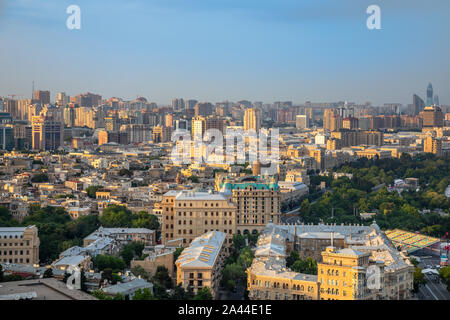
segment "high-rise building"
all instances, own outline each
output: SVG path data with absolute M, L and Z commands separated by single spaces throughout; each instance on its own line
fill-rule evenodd
M 223 123 L 223 119 L 219 116 L 212 115 L 207 117 L 206 117 L 205 121 L 206 131 L 207 131 L 210 129 L 214 129 L 218 130 L 223 133 L 224 126 Z
M 171 140 L 172 128 L 173 127 L 159 126 L 160 125 L 156 126 L 153 129 L 152 137 L 153 143 L 161 143 L 168 142 Z
M 2 150 L 6 150 L 10 151 L 14 148 L 15 144 L 14 139 L 14 129 L 12 124 L 1 124 L 0 127 L 0 149 Z
M 258 182 L 231 183 L 227 180 L 223 183 L 221 191 L 226 194 L 230 194 L 237 207 L 236 220 L 236 229 L 239 234 L 253 233 L 261 231 L 268 222 L 279 223 L 281 220 L 281 192 L 277 183 L 272 179 L 270 183 Z
M 425 104 L 424 102 L 418 95 L 414 94 L 413 97 L 413 110 L 412 114 L 415 115 L 419 115 L 420 112 L 425 108 Z
M 63 145 L 63 123 L 59 120 L 54 115 L 50 114 L 46 115 L 42 112 L 39 116 L 32 116 L 32 146 L 33 150 L 55 150 Z
M 257 108 L 249 108 L 245 110 L 244 117 L 244 129 L 245 131 L 249 130 L 253 130 L 257 132 L 261 129 L 261 110 Z
M 195 110 L 195 116 L 207 116 L 212 114 L 213 112 L 213 105 L 210 103 L 205 102 L 201 103 L 197 103 L 194 108 Z
M 70 98 L 71 97 L 67 96 L 65 92 L 61 92 L 57 94 L 56 103 L 59 107 L 66 107 L 69 102 Z
M 180 120 L 175 120 L 175 130 L 188 130 L 188 121 L 183 119 L 178 119 Z
M 112 116 L 110 117 L 106 117 L 105 120 L 105 127 L 106 131 L 117 131 L 120 129 L 119 122 L 119 118 L 118 120 L 117 116 Z
M 19 118 L 18 117 L 18 102 L 17 100 L 7 99 L 5 102 L 5 106 L 4 111 L 8 113 L 15 119 Z
M 298 129 L 302 129 L 309 128 L 309 119 L 307 115 L 297 115 L 296 118 L 296 128 Z
M 219 231 L 226 234 L 226 245 L 232 244 L 232 238 L 236 231 L 236 205 L 231 202 L 226 196 L 220 193 L 199 192 L 187 190 L 181 191 L 170 191 L 164 194 L 161 204 L 163 217 L 162 230 L 163 244 L 170 240 L 181 238 L 183 239 L 183 246 L 187 246 L 197 237 L 209 231 Z
M 187 100 L 185 103 L 185 109 L 194 109 L 195 105 L 199 102 L 197 100 L 189 99 L 191 100 Z
M 39 103 L 43 106 L 46 104 L 50 104 L 50 91 L 46 91 L 36 90 L 33 95 L 33 99 L 39 101 Z
M 433 105 L 433 88 L 431 83 L 430 82 L 427 88 L 427 106 L 429 106 Z
M 193 118 L 191 124 L 191 128 L 192 136 L 193 138 L 197 136 L 203 138 L 203 136 L 206 130 L 206 122 L 205 117 L 199 116 L 197 116 Z
M 185 109 L 185 103 L 183 99 L 181 98 L 179 99 L 173 99 L 172 102 L 172 110 L 176 112 L 181 111 Z
M 100 95 L 94 94 L 87 92 L 88 93 L 81 94 L 76 96 L 70 97 L 70 102 L 77 104 L 81 107 L 92 107 L 99 106 L 101 102 L 102 98 Z
M 420 114 L 420 115 L 423 120 L 423 127 L 443 127 L 444 125 L 444 115 L 441 108 L 437 106 L 427 106 Z
M 344 119 L 343 120 L 343 129 L 349 129 L 351 130 L 358 129 L 359 125 L 358 120 L 358 118 L 352 117 L 348 117 Z
M 439 106 L 439 96 L 438 95 L 434 95 L 434 105 Z
M 436 138 L 432 136 L 427 136 L 424 140 L 424 152 L 427 153 L 432 153 L 438 156 L 441 156 L 442 154 L 442 141 L 440 138 Z
M 64 107 L 63 112 L 64 119 L 64 123 L 66 127 L 73 127 L 75 126 L 76 114 L 75 108 L 72 104 L 72 106 L 68 106 Z

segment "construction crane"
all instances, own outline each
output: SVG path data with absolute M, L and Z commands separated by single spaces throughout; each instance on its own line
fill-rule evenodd
M 14 97 L 19 96 L 23 96 L 23 94 L 8 94 L 9 97 L 12 97 L 10 98 L 14 100 Z

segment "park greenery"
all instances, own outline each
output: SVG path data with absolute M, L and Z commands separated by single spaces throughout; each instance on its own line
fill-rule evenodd
M 321 181 L 325 181 L 328 188 L 332 188 L 331 192 L 326 192 L 315 202 L 310 202 L 306 199 L 301 203 L 300 216 L 304 223 L 359 223 L 368 224 L 373 221 L 363 221 L 357 212 L 373 212 L 377 214 L 373 217 L 382 229 L 391 229 L 398 228 L 410 231 L 417 231 L 431 236 L 442 237 L 450 228 L 450 219 L 448 215 L 450 208 L 450 198 L 445 197 L 445 190 L 450 183 L 450 157 L 444 158 L 437 158 L 432 155 L 420 155 L 413 158 L 406 154 L 399 159 L 394 158 L 369 160 L 364 158 L 350 164 L 346 164 L 334 170 L 336 172 L 351 174 L 352 178 L 345 176 L 333 180 L 331 172 L 328 176 L 311 176 L 311 189 L 314 193 Z M 389 192 L 386 186 L 393 184 L 394 179 L 419 178 L 419 190 L 405 190 L 400 193 L 395 191 Z M 432 211 L 438 209 L 447 214 L 442 215 Z M 373 187 L 386 184 L 378 190 L 373 191 Z M 429 213 L 423 210 L 432 210 Z
M 450 291 L 450 266 L 448 266 L 441 268 L 439 271 L 439 276 L 440 278 L 446 286 L 448 291 Z
M 106 227 L 128 227 L 145 228 L 156 230 L 159 226 L 157 217 L 146 212 L 133 213 L 125 207 L 116 205 L 105 208 L 102 216 L 92 215 L 83 216 L 73 220 L 63 208 L 46 206 L 42 208 L 38 205 L 33 204 L 29 208 L 29 215 L 25 217 L 23 221 L 19 222 L 13 219 L 11 214 L 7 208 L 0 206 L 0 226 L 13 227 L 35 225 L 38 229 L 38 235 L 40 240 L 39 255 L 41 263 L 49 264 L 53 261 L 58 258 L 60 253 L 73 246 L 82 246 L 84 238 L 96 230 L 101 226 Z M 130 251 L 126 250 L 123 255 L 126 259 L 126 264 L 129 264 Z M 133 246 L 134 253 L 131 258 L 140 256 Z
M 286 266 L 292 270 L 299 273 L 309 274 L 313 275 L 317 275 L 318 273 L 317 261 L 316 261 L 310 257 L 308 257 L 304 260 L 300 258 L 299 253 L 296 251 L 294 249 L 286 259 Z
M 230 254 L 226 260 L 222 272 L 221 287 L 230 292 L 235 290 L 240 285 L 245 286 L 246 278 L 246 270 L 250 267 L 254 257 L 251 246 L 255 245 L 258 237 L 258 234 L 250 234 L 242 235 L 238 234 L 233 236 L 232 243 L 230 250 Z M 248 247 L 246 244 L 246 239 L 248 243 Z

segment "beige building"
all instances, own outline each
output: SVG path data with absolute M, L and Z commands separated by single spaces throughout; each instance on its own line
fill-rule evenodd
M 287 236 L 286 232 L 279 230 L 273 224 L 269 224 L 263 231 L 258 239 L 257 246 L 255 253 L 255 258 L 252 264 L 247 270 L 247 288 L 249 292 L 249 298 L 252 300 L 319 300 L 319 284 L 317 280 L 317 275 L 304 274 L 295 272 L 286 267 L 286 257 L 288 253 L 288 249 Z
M 257 131 L 258 133 L 261 128 L 261 111 L 257 108 L 249 108 L 245 110 L 244 119 L 244 131 L 251 130 Z
M 392 243 L 374 222 L 371 226 L 349 225 L 280 225 L 268 224 L 259 238 L 254 261 L 251 268 L 247 269 L 249 295 L 250 299 L 309 299 L 332 300 L 397 300 L 410 299 L 413 286 L 413 278 L 414 268 L 405 254 L 396 250 Z M 301 258 L 312 257 L 318 261 L 318 273 L 315 277 L 316 286 L 309 284 L 311 292 L 303 292 L 303 296 L 299 297 L 292 290 L 296 278 L 311 282 L 315 280 L 309 277 L 303 278 L 297 273 L 290 271 L 285 265 L 285 258 L 292 250 L 297 250 Z M 307 287 L 308 283 L 302 283 L 304 291 Z
M 0 261 L 6 263 L 33 264 L 39 263 L 39 248 L 40 242 L 38 236 L 38 230 L 36 226 L 29 226 L 27 227 L 0 227 Z
M 143 254 L 149 255 L 143 260 L 131 260 L 131 269 L 137 266 L 141 267 L 151 276 L 155 275 L 158 266 L 163 266 L 167 268 L 170 276 L 174 275 L 174 253 L 176 249 L 175 247 L 167 247 L 159 245 L 151 248 L 151 250 L 144 249 Z
M 442 140 L 438 138 L 436 138 L 432 136 L 427 136 L 424 140 L 424 152 L 427 153 L 432 153 L 438 155 L 436 156 L 441 156 L 442 154 Z
M 271 183 L 248 181 L 250 182 L 231 183 L 226 180 L 222 187 L 222 192 L 232 197 L 233 202 L 235 203 L 237 208 L 236 219 L 236 225 L 237 233 L 242 234 L 259 232 L 270 222 L 279 223 L 281 214 L 281 193 L 278 184 L 272 179 Z
M 236 207 L 227 197 L 220 193 L 187 191 L 170 191 L 163 195 L 163 200 L 161 204 L 163 218 L 162 231 L 162 237 L 163 243 L 178 238 L 183 238 L 183 246 L 189 245 L 194 239 L 203 234 L 210 231 L 219 231 L 226 234 L 226 242 L 227 247 L 232 241 L 232 237 L 236 232 Z
M 185 248 L 179 257 L 176 262 L 177 274 L 177 284 L 181 284 L 183 288 L 188 289 L 190 286 L 196 294 L 202 287 L 210 287 L 213 298 L 217 298 L 218 291 L 221 278 L 221 271 L 226 256 L 225 243 L 227 235 L 225 233 L 216 231 L 211 231 L 194 239 L 191 243 L 189 247 Z

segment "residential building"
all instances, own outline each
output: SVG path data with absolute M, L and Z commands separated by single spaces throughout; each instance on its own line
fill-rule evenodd
M 38 235 L 38 230 L 36 226 L 29 226 L 27 227 L 0 227 L 0 261 L 6 263 L 33 264 L 39 263 L 39 247 L 40 243 Z
M 177 285 L 180 284 L 184 289 L 192 288 L 194 293 L 205 287 L 209 287 L 211 291 L 213 298 L 217 298 L 221 277 L 221 272 L 224 262 L 226 256 L 225 243 L 227 235 L 225 233 L 217 231 L 210 231 L 197 237 L 190 243 L 189 247 L 185 248 L 175 263 L 177 270 Z

